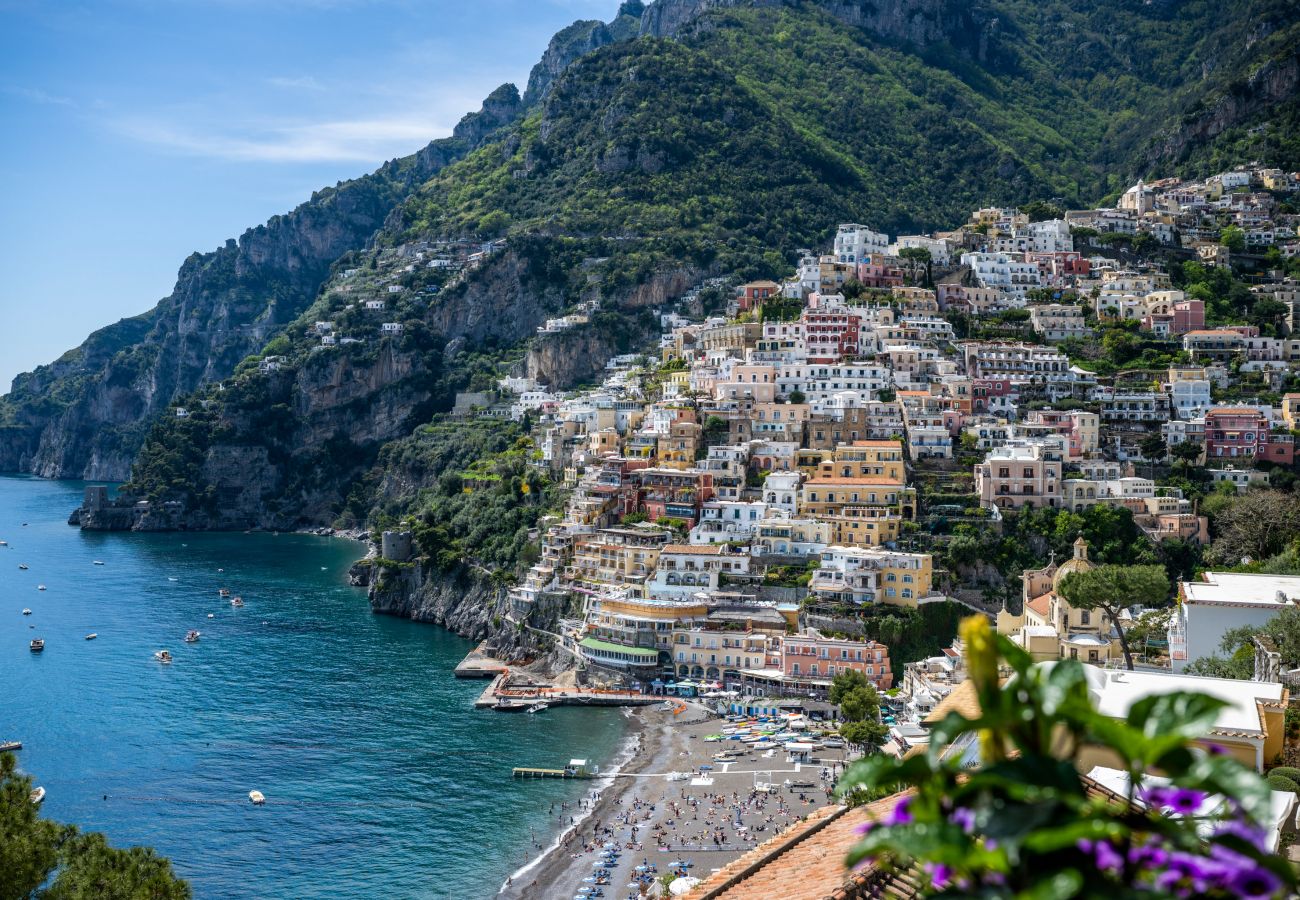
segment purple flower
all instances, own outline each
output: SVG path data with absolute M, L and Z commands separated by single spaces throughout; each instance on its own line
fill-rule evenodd
M 1176 814 L 1183 816 L 1190 816 L 1197 812 L 1205 802 L 1206 796 L 1205 792 L 1184 788 L 1179 788 L 1166 792 L 1165 796 L 1164 805 Z
M 1203 745 L 1204 748 L 1209 754 L 1218 756 L 1227 755 L 1228 751 L 1223 745 L 1210 741 L 1206 741 Z
M 1267 851 L 1267 836 L 1265 830 L 1257 826 L 1245 822 L 1232 820 L 1219 823 L 1215 831 L 1215 836 L 1223 835 L 1236 837 L 1251 844 L 1262 851 Z
M 910 806 L 913 800 L 912 796 L 907 796 L 898 801 L 884 823 L 890 826 L 911 824 L 914 820 L 914 816 L 910 811 Z
M 870 821 L 866 821 L 854 827 L 854 831 L 859 835 L 865 835 L 871 832 L 879 824 L 875 820 Z
M 1087 839 L 1080 839 L 1076 845 L 1078 849 L 1094 857 L 1097 868 L 1103 871 L 1117 871 L 1123 868 L 1124 859 L 1118 852 L 1113 845 L 1106 841 L 1095 841 Z
M 924 867 L 930 878 L 934 889 L 939 890 L 943 890 L 948 884 L 952 878 L 953 872 L 951 868 L 943 864 L 937 863 L 926 863 Z
M 1282 886 L 1280 881 L 1271 871 L 1258 867 L 1237 872 L 1232 881 L 1232 889 L 1244 900 L 1265 900 L 1276 895 Z
M 1165 848 L 1154 844 L 1147 844 L 1131 848 L 1128 855 L 1130 863 L 1140 869 L 1161 869 L 1168 863 L 1169 853 Z
M 949 821 L 961 828 L 967 834 L 973 832 L 975 825 L 975 816 L 974 811 L 968 808 L 960 807 L 952 811 L 949 817 Z

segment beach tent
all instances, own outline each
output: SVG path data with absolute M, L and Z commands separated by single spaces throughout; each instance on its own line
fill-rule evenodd
M 684 876 L 674 880 L 669 886 L 669 891 L 672 896 L 681 896 L 687 894 L 700 883 L 700 879 L 689 876 Z

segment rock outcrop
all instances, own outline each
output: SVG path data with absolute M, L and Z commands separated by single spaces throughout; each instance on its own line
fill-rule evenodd
M 394 208 L 422 182 L 482 143 L 522 114 L 522 101 L 513 85 L 502 85 L 486 99 L 481 110 L 462 119 L 451 137 L 434 141 L 412 156 L 388 162 L 374 173 L 319 191 L 289 214 L 274 217 L 209 254 L 193 253 L 181 266 L 174 291 L 150 311 L 99 330 L 83 344 L 51 364 L 17 377 L 9 394 L 0 399 L 0 471 L 25 472 L 47 477 L 124 480 L 154 418 L 200 386 L 227 378 L 242 359 L 260 349 L 311 304 L 336 259 L 369 243 Z

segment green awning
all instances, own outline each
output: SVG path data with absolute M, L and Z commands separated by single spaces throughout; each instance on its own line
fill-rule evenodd
M 585 650 L 589 650 L 597 653 L 612 654 L 621 654 L 650 662 L 657 662 L 659 655 L 658 651 L 649 649 L 625 646 L 593 638 L 584 638 L 579 645 Z

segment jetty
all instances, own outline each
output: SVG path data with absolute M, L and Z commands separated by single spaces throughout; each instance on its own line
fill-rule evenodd
M 665 698 L 633 691 L 610 690 L 595 688 L 562 688 L 534 680 L 524 674 L 507 673 L 496 676 L 475 702 L 475 708 L 488 708 L 504 712 L 523 711 L 540 702 L 545 702 L 549 707 L 566 706 L 617 707 L 624 706 L 646 706 L 664 702 Z
M 586 759 L 572 759 L 563 769 L 531 767 L 513 767 L 512 772 L 513 777 L 543 778 L 591 779 L 597 777 L 598 771 L 594 768 L 589 768 Z
M 487 654 L 484 649 L 486 642 L 482 642 L 463 659 L 455 668 L 453 673 L 456 678 L 469 679 L 487 679 L 494 678 L 506 672 L 509 664 Z

